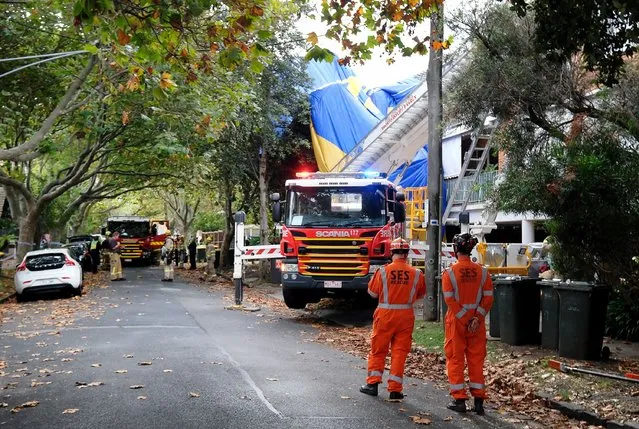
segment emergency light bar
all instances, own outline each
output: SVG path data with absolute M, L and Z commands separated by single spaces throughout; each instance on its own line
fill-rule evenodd
M 295 176 L 298 178 L 323 179 L 328 178 L 382 178 L 387 178 L 387 174 L 382 172 L 377 172 L 368 171 L 364 172 L 358 172 L 354 173 L 342 172 L 297 172 Z

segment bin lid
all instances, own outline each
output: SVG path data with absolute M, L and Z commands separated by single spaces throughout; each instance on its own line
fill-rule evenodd
M 521 283 L 533 283 L 537 282 L 537 279 L 525 276 L 501 275 L 497 276 L 493 276 L 492 281 L 494 285 L 505 285 Z
M 563 281 L 558 283 L 554 286 L 557 290 L 561 290 L 578 291 L 588 292 L 596 288 L 601 288 L 604 286 L 600 286 L 593 283 L 588 282 L 578 281 L 568 283 Z
M 560 280 L 550 279 L 539 279 L 538 278 L 537 283 L 540 287 L 553 287 L 559 284 L 560 282 Z

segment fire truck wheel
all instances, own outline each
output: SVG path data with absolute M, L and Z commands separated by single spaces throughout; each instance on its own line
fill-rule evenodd
M 289 308 L 296 309 L 301 309 L 305 308 L 308 302 L 304 290 L 292 290 L 287 288 L 283 288 L 283 295 L 285 303 Z

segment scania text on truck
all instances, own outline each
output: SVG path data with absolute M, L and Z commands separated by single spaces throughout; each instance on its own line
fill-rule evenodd
M 286 181 L 286 197 L 283 203 L 278 194 L 273 194 L 273 219 L 279 223 L 284 213 L 280 249 L 284 259 L 281 265 L 283 295 L 286 305 L 291 308 L 304 308 L 307 303 L 317 302 L 323 297 L 331 295 L 348 296 L 358 294 L 365 296 L 369 279 L 378 268 L 390 261 L 390 242 L 400 235 L 405 217 L 403 196 L 384 174 L 368 172 L 364 173 L 297 173 L 297 178 Z

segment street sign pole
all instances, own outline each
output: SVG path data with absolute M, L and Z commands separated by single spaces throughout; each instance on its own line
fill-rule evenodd
M 234 214 L 235 226 L 234 264 L 233 279 L 235 290 L 235 305 L 242 305 L 243 295 L 242 268 L 243 264 L 241 259 L 242 253 L 242 249 L 244 245 L 244 223 L 247 215 L 242 211 L 239 211 Z

